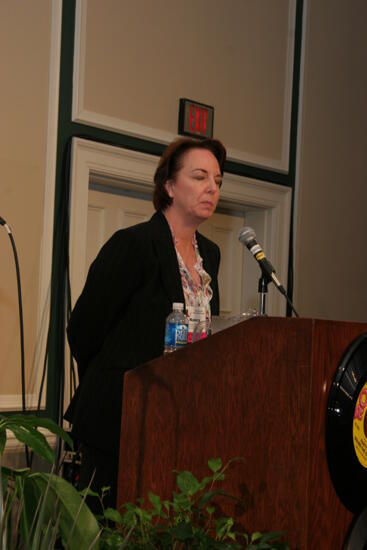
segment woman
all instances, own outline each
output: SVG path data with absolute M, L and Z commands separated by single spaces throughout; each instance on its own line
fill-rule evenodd
M 155 186 L 153 200 L 156 211 L 150 221 L 116 232 L 103 247 L 90 268 L 85 286 L 72 312 L 67 331 L 71 351 L 78 364 L 79 386 L 65 417 L 73 426 L 72 431 L 82 450 L 82 464 L 80 472 L 80 485 L 87 486 L 94 471 L 93 489 L 99 492 L 102 486 L 111 486 L 108 504 L 114 506 L 116 498 L 123 376 L 125 371 L 163 354 L 165 319 L 172 309 L 172 302 L 183 302 L 186 306 L 199 305 L 205 308 L 206 316 L 219 314 L 218 274 L 220 255 L 218 246 L 195 231 L 197 227 L 212 215 L 218 202 L 226 153 L 224 146 L 217 140 L 198 141 L 188 138 L 180 138 L 169 145 L 161 157 L 154 178 Z

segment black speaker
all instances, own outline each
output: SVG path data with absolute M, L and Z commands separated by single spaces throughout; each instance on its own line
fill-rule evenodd
M 354 514 L 359 514 L 367 507 L 367 364 L 367 334 L 363 333 L 347 349 L 336 371 L 328 397 L 325 429 L 327 461 L 331 478 L 337 494 L 344 505 Z
M 367 508 L 365 508 L 354 520 L 352 523 L 346 539 L 346 541 L 343 547 L 343 550 L 367 550 Z

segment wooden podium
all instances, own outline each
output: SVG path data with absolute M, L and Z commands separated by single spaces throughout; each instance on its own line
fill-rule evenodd
M 199 479 L 208 473 L 207 460 L 219 456 L 224 463 L 234 457 L 243 457 L 244 461 L 234 463 L 230 468 L 223 488 L 241 499 L 241 504 L 228 511 L 247 531 L 284 530 L 292 550 L 341 550 L 352 516 L 337 497 L 329 475 L 325 452 L 325 411 L 331 381 L 344 352 L 356 337 L 367 330 L 367 324 L 306 319 L 274 318 L 254 318 L 222 331 L 198 343 L 130 371 L 125 375 L 122 420 L 118 498 L 119 504 L 147 496 L 149 489 L 165 498 L 170 496 L 176 480 L 172 470 L 191 470 Z

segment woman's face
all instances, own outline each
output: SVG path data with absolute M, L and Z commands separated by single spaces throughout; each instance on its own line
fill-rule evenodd
M 218 162 L 214 155 L 209 151 L 205 149 L 191 149 L 185 153 L 181 159 L 181 167 L 173 180 L 169 180 L 166 184 L 166 189 L 169 195 L 173 200 L 169 209 L 181 218 L 191 224 L 197 225 L 209 218 L 215 212 L 219 197 L 219 189 L 222 182 L 222 178 Z

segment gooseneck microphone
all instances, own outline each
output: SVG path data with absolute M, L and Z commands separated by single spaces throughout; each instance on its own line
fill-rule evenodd
M 4 218 L 0 216 L 0 226 L 4 226 L 7 232 L 11 242 L 14 257 L 16 272 L 18 295 L 19 320 L 20 334 L 21 368 L 21 376 L 22 398 L 22 412 L 25 413 L 26 411 L 26 403 L 25 364 L 24 334 L 23 316 L 22 297 L 21 286 L 20 271 L 18 257 L 15 242 L 13 237 L 12 232 L 9 226 Z M 30 459 L 27 445 L 25 446 L 26 462 L 27 466 L 30 467 Z
M 280 291 L 285 293 L 285 290 L 277 278 L 275 274 L 275 270 L 271 263 L 266 257 L 261 247 L 255 239 L 256 235 L 255 231 L 250 227 L 245 226 L 240 230 L 238 238 L 239 238 L 239 241 L 247 247 L 259 264 L 261 268 L 265 273 L 274 283 Z
M 22 300 L 21 285 L 19 264 L 17 252 L 14 239 L 10 228 L 4 218 L 0 216 L 0 226 L 4 226 L 9 236 L 12 246 L 15 264 L 17 281 L 18 294 L 18 298 L 20 329 L 20 336 L 21 358 L 21 369 L 22 391 L 22 411 L 25 412 L 26 410 L 25 393 L 25 364 L 24 341 L 23 316 Z
M 299 316 L 288 296 L 285 289 L 276 276 L 274 268 L 271 263 L 266 257 L 264 252 L 259 244 L 256 240 L 256 232 L 250 227 L 246 226 L 241 228 L 239 232 L 238 238 L 241 243 L 245 245 L 252 254 L 260 266 L 262 272 L 269 281 L 272 281 L 281 293 L 286 299 L 297 317 Z
M 12 239 L 13 239 L 11 230 L 9 226 L 5 220 L 5 219 L 0 216 L 0 226 L 4 226 L 12 242 L 13 250 L 15 245 L 15 244 Z

